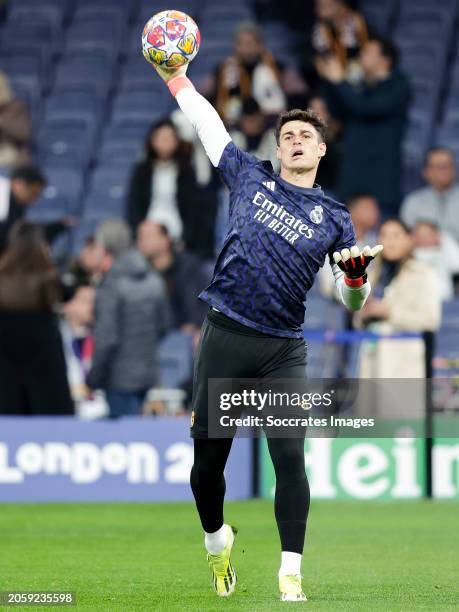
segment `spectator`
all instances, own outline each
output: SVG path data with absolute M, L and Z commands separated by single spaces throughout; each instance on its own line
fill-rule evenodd
M 403 202 L 400 214 L 405 223 L 412 228 L 420 220 L 429 220 L 434 223 L 438 223 L 441 229 L 450 233 L 459 245 L 459 187 L 456 183 L 456 172 L 455 161 L 451 151 L 444 147 L 434 147 L 427 152 L 423 173 L 427 186 L 417 190 L 407 196 Z
M 266 117 L 262 112 L 258 103 L 252 98 L 248 98 L 243 101 L 241 115 L 238 128 L 231 132 L 231 136 L 236 145 L 245 151 L 256 156 L 260 159 L 270 161 L 275 169 L 279 170 L 279 161 L 276 156 L 276 151 L 277 145 L 273 129 L 268 129 Z
M 431 221 L 418 221 L 413 230 L 414 254 L 415 258 L 430 265 L 435 272 L 437 276 L 441 292 L 441 296 L 443 300 L 448 300 L 454 298 L 454 285 L 453 280 L 454 276 L 459 274 L 459 245 L 447 232 L 441 232 L 437 224 Z
M 234 40 L 234 52 L 216 68 L 216 77 L 211 79 L 204 88 L 203 94 L 215 98 L 216 107 L 221 117 L 227 124 L 232 126 L 236 124 L 240 117 L 243 101 L 251 97 L 255 99 L 264 113 L 268 115 L 275 115 L 286 108 L 285 96 L 280 83 L 280 74 L 279 69 L 272 55 L 264 46 L 261 31 L 254 23 L 243 23 L 236 30 Z
M 92 360 L 94 342 L 92 332 L 92 328 L 94 320 L 94 305 L 95 293 L 94 288 L 86 284 L 80 284 L 73 288 L 73 294 L 68 296 L 63 308 L 63 318 L 61 322 L 61 330 L 67 367 L 67 374 L 72 395 L 77 407 L 77 412 L 83 404 L 92 401 L 90 391 L 86 383 L 86 379 Z
M 69 263 L 67 272 L 63 276 L 63 281 L 64 287 L 69 289 L 71 296 L 78 286 L 92 285 L 97 282 L 100 270 L 101 262 L 104 255 L 104 251 L 100 244 L 98 244 L 93 236 L 88 236 L 86 239 L 82 248 L 76 257 Z
M 325 57 L 333 56 L 338 59 L 347 76 L 352 74 L 353 69 L 359 71 L 357 59 L 362 48 L 368 40 L 368 34 L 365 20 L 362 15 L 354 11 L 341 0 L 315 0 L 316 21 L 313 28 L 312 37 L 312 46 L 316 56 Z
M 309 100 L 308 107 L 315 111 L 327 124 L 327 153 L 321 160 L 316 179 L 317 183 L 325 190 L 334 194 L 337 184 L 337 180 L 339 164 L 341 156 L 341 126 L 338 121 L 331 116 L 325 100 L 321 95 L 314 95 Z
M 156 383 L 156 357 L 155 350 L 158 340 L 167 327 L 169 315 L 164 285 L 159 276 L 149 269 L 148 264 L 138 252 L 130 249 L 131 241 L 129 228 L 122 220 L 107 220 L 101 224 L 96 233 L 96 242 L 104 249 L 101 267 L 102 279 L 96 290 L 93 362 L 87 380 L 90 389 L 104 389 L 111 416 L 140 414 L 147 391 Z
M 367 245 L 376 244 L 380 220 L 380 213 L 378 204 L 375 198 L 370 194 L 355 194 L 349 198 L 347 203 L 351 216 L 357 241 L 356 244 L 362 248 Z
M 302 55 L 304 59 L 302 63 L 302 73 L 307 82 L 312 89 L 316 89 L 319 83 L 319 75 L 315 64 L 318 58 L 328 59 L 335 58 L 339 62 L 346 80 L 355 81 L 361 74 L 358 58 L 360 51 L 369 38 L 364 17 L 350 8 L 347 3 L 341 0 L 315 0 L 314 6 L 315 18 L 303 28 L 305 44 L 303 46 Z
M 14 171 L 11 178 L 0 177 L 0 253 L 5 249 L 6 245 L 7 236 L 14 223 L 23 218 L 26 214 L 28 207 L 33 205 L 40 196 L 46 184 L 46 179 L 38 169 L 33 166 L 24 166 Z M 67 228 L 69 224 L 69 220 L 64 220 L 47 224 L 43 226 L 46 239 L 50 242 L 61 232 Z
M 0 260 L 0 413 L 29 415 L 42 414 L 73 414 L 73 406 L 68 385 L 62 342 L 55 310 L 60 298 L 58 273 L 51 262 L 47 245 L 41 227 L 29 222 L 17 221 L 8 236 L 7 248 Z
M 31 126 L 27 110 L 23 102 L 13 97 L 7 77 L 2 73 L 0 73 L 0 166 L 9 169 L 14 168 L 29 161 L 30 155 L 29 147 L 31 138 Z
M 145 159 L 134 166 L 131 177 L 127 204 L 129 224 L 134 234 L 141 222 L 147 218 L 165 225 L 173 240 L 183 240 L 188 249 L 198 253 L 214 253 L 214 234 L 216 207 L 204 191 L 199 189 L 194 170 L 191 163 L 191 146 L 180 139 L 176 126 L 169 120 L 162 120 L 152 126 L 147 135 L 145 146 Z
M 370 330 L 386 334 L 398 332 L 420 332 L 437 330 L 440 323 L 440 295 L 436 275 L 428 265 L 415 259 L 413 255 L 413 241 L 408 228 L 399 219 L 390 219 L 382 224 L 379 234 L 379 241 L 384 247 L 380 264 L 376 263 L 369 271 L 368 275 L 372 285 L 372 294 L 364 307 L 355 318 L 358 325 L 362 325 Z M 382 339 L 377 342 L 366 342 L 362 344 L 360 378 L 425 378 L 424 342 L 420 339 L 413 339 Z
M 360 64 L 363 74 L 363 80 L 356 86 L 345 81 L 345 72 L 338 58 L 333 56 L 327 59 L 320 58 L 317 62 L 318 72 L 325 81 L 324 88 L 328 105 L 333 116 L 343 122 L 343 153 L 338 182 L 338 190 L 341 198 L 346 199 L 352 194 L 361 192 L 373 193 L 380 205 L 383 216 L 387 217 L 396 214 L 399 208 L 401 193 L 401 145 L 406 119 L 406 114 L 409 97 L 409 87 L 406 78 L 396 69 L 398 53 L 390 41 L 379 37 L 373 37 L 364 46 L 360 55 Z
M 139 228 L 137 240 L 137 246 L 140 252 L 150 263 L 153 269 L 163 277 L 172 311 L 172 326 L 193 334 L 199 332 L 209 306 L 198 299 L 198 294 L 210 283 L 210 273 L 196 256 L 185 251 L 180 252 L 174 249 L 171 239 L 165 226 L 146 220 Z

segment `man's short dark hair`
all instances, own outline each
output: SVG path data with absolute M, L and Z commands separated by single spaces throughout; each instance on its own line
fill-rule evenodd
M 448 154 L 453 162 L 454 164 L 455 162 L 455 157 L 453 152 L 450 148 L 446 146 L 437 145 L 429 148 L 427 150 L 424 157 L 424 165 L 425 167 L 428 163 L 431 155 L 439 152 Z
M 378 34 L 370 37 L 369 42 L 376 42 L 379 44 L 381 53 L 383 57 L 389 59 L 392 68 L 397 66 L 399 58 L 399 51 L 396 45 L 388 38 L 384 36 Z
M 39 184 L 46 187 L 47 182 L 45 177 L 42 173 L 36 166 L 31 165 L 27 165 L 18 168 L 14 170 L 11 176 L 11 180 L 20 180 L 28 184 Z
M 372 193 L 368 192 L 359 192 L 351 194 L 347 199 L 346 202 L 348 209 L 350 209 L 359 201 L 363 199 L 372 199 L 376 201 L 377 202 L 376 198 L 375 197 Z
M 326 142 L 327 126 L 326 122 L 312 109 L 300 110 L 302 109 L 294 109 L 281 113 L 279 116 L 275 131 L 275 133 L 277 144 L 279 144 L 280 134 L 282 127 L 287 123 L 291 121 L 301 121 L 309 124 L 313 126 L 319 134 L 320 142 Z

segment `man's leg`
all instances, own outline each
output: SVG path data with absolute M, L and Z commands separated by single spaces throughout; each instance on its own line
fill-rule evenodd
M 202 526 L 207 535 L 217 532 L 223 525 L 223 506 L 226 487 L 224 475 L 224 470 L 232 444 L 232 439 L 203 439 L 195 438 L 194 443 L 194 462 L 191 472 L 190 482 L 195 499 Z
M 304 448 L 304 438 L 285 439 L 275 438 L 268 438 L 268 447 L 276 474 L 275 515 L 281 542 L 282 554 L 279 575 L 280 582 L 290 579 L 284 577 L 294 577 L 301 576 L 301 564 L 310 499 L 309 485 L 305 471 Z M 293 597 L 300 599 L 304 598 L 301 588 L 301 580 L 299 579 L 294 586 Z M 287 600 L 291 600 L 285 593 L 289 585 L 282 585 L 282 597 Z
M 208 554 L 207 559 L 212 571 L 214 588 L 218 595 L 224 597 L 231 595 L 235 589 L 237 578 L 230 559 L 231 551 L 234 541 L 234 529 L 224 523 L 223 512 L 224 498 L 226 487 L 224 476 L 224 470 L 231 447 L 232 439 L 203 439 L 195 438 L 194 443 L 194 464 L 192 468 L 190 480 L 202 526 L 205 533 L 205 544 Z

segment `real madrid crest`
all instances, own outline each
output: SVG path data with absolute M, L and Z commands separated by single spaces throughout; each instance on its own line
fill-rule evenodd
M 309 216 L 311 221 L 316 224 L 320 224 L 323 218 L 323 210 L 322 206 L 318 205 L 314 207 Z

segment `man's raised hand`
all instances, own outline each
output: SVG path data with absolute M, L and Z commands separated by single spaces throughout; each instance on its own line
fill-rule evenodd
M 185 76 L 188 68 L 188 64 L 187 64 L 174 68 L 168 68 L 163 66 L 153 65 L 154 68 L 158 74 L 163 80 L 163 81 L 167 83 L 174 78 L 180 76 Z
M 344 273 L 344 280 L 347 285 L 353 287 L 358 287 L 364 284 L 367 280 L 366 269 L 373 259 L 383 250 L 383 246 L 380 244 L 372 248 L 367 245 L 360 251 L 359 247 L 355 245 L 348 249 L 344 249 L 333 253 L 333 258 L 335 262 Z

